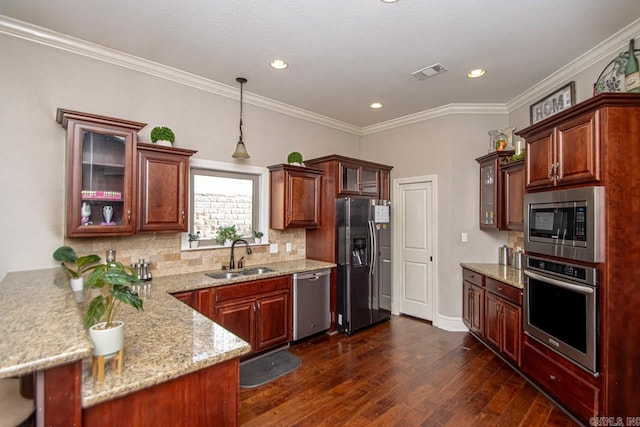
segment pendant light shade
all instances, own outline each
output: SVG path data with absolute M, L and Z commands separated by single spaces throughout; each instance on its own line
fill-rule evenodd
M 243 84 L 247 82 L 247 79 L 239 77 L 235 80 L 240 83 L 240 116 L 239 127 L 240 133 L 239 140 L 236 147 L 235 151 L 232 155 L 232 158 L 241 159 L 246 159 L 250 158 L 243 141 L 243 131 L 242 127 L 243 125 L 242 119 L 243 95 Z

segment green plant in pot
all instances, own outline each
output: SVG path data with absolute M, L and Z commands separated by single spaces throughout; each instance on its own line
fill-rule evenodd
M 100 294 L 93 298 L 89 304 L 84 319 L 84 324 L 89 330 L 89 334 L 94 347 L 94 356 L 112 357 L 122 349 L 124 341 L 124 323 L 115 319 L 117 311 L 122 302 L 138 310 L 143 310 L 143 301 L 129 285 L 140 282 L 135 271 L 131 268 L 117 261 L 112 261 L 94 267 L 93 271 L 87 280 L 87 289 L 100 289 Z
M 196 248 L 199 246 L 200 232 L 200 231 L 195 232 L 197 233 L 188 233 L 188 240 L 191 248 Z
M 264 234 L 262 232 L 254 230 L 252 233 L 253 238 L 255 243 L 260 243 L 262 238 Z
M 100 261 L 100 257 L 94 254 L 78 257 L 74 249 L 68 246 L 61 246 L 54 251 L 53 256 L 55 260 L 60 261 L 63 268 L 69 275 L 70 279 L 70 285 L 73 291 L 82 291 L 84 287 L 84 279 L 83 275 L 96 267 L 96 263 Z M 75 263 L 75 268 L 71 265 Z
M 302 165 L 303 159 L 301 153 L 297 152 L 293 152 L 289 153 L 287 159 L 288 163 L 294 165 Z
M 238 234 L 235 224 L 230 226 L 221 226 L 217 229 L 215 239 L 218 244 L 225 244 L 230 245 L 233 240 L 237 239 L 242 237 L 242 234 Z
M 166 127 L 154 127 L 151 132 L 150 136 L 153 143 L 157 143 L 159 145 L 167 146 L 171 147 L 175 141 L 175 134 L 170 128 Z M 166 140 L 168 142 L 162 142 Z

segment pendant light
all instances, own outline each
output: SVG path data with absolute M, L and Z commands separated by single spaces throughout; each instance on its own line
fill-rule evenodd
M 235 151 L 232 156 L 232 158 L 241 159 L 245 159 L 250 158 L 243 141 L 242 121 L 243 91 L 243 84 L 247 82 L 247 79 L 239 77 L 235 80 L 240 83 L 240 119 L 239 124 L 240 136 Z

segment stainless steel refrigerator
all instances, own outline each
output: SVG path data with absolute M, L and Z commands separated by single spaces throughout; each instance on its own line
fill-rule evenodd
M 390 201 L 367 198 L 340 198 L 336 200 L 337 222 L 337 288 L 336 297 L 337 329 L 350 335 L 357 330 L 389 318 L 391 311 L 391 240 Z

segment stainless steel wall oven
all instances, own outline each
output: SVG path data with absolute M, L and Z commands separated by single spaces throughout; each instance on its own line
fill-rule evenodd
M 598 269 L 527 255 L 526 260 L 524 291 L 524 332 L 545 344 L 550 348 L 594 374 L 599 372 L 598 350 L 599 346 L 598 274 Z

